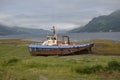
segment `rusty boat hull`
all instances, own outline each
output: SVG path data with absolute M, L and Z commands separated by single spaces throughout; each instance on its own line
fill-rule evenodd
M 29 47 L 29 51 L 32 56 L 45 56 L 60 55 L 68 55 L 81 54 L 83 50 L 84 51 L 91 52 L 91 48 L 93 47 L 93 43 L 87 43 L 85 44 L 79 44 L 75 45 L 61 46 L 50 46 L 44 45 L 34 44 L 30 44 Z

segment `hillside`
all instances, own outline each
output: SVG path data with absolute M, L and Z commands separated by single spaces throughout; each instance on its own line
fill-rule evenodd
M 120 32 L 120 10 L 114 12 L 109 15 L 100 16 L 92 19 L 90 22 L 83 27 L 81 27 L 74 29 L 68 32 Z
M 2 24 L 0 24 L 0 35 L 15 34 L 17 34 L 26 33 L 22 31 L 19 31 L 10 27 L 8 27 Z
M 40 34 L 45 33 L 49 33 L 51 32 L 46 30 L 40 29 L 34 29 L 28 28 L 14 27 L 9 27 L 2 24 L 0 24 L 0 35 L 5 35 L 18 34 Z

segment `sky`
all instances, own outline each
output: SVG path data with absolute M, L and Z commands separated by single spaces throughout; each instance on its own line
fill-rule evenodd
M 12 27 L 13 26 L 19 27 L 34 28 L 50 30 L 53 25 L 56 26 L 57 29 L 62 30 L 68 30 L 82 26 L 86 25 L 87 23 L 95 17 L 97 17 L 103 15 L 107 15 L 116 10 L 120 9 L 120 0 L 0 0 L 0 24 L 4 24 Z

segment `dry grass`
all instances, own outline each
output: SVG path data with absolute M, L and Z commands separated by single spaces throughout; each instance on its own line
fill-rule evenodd
M 102 40 L 93 40 L 94 44 L 95 44 L 93 48 L 93 52 L 95 53 L 102 54 L 107 54 L 105 55 L 109 54 L 116 55 L 120 55 L 120 42 L 116 41 Z

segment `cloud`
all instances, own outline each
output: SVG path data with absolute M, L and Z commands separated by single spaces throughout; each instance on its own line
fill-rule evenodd
M 27 27 L 38 28 L 49 29 L 49 27 L 54 25 L 58 26 L 58 29 L 71 29 L 80 26 L 82 26 L 88 23 L 92 18 L 102 15 L 107 15 L 116 10 L 120 8 L 120 0 L 0 0 L 0 22 L 8 25 L 15 26 L 20 26 Z

